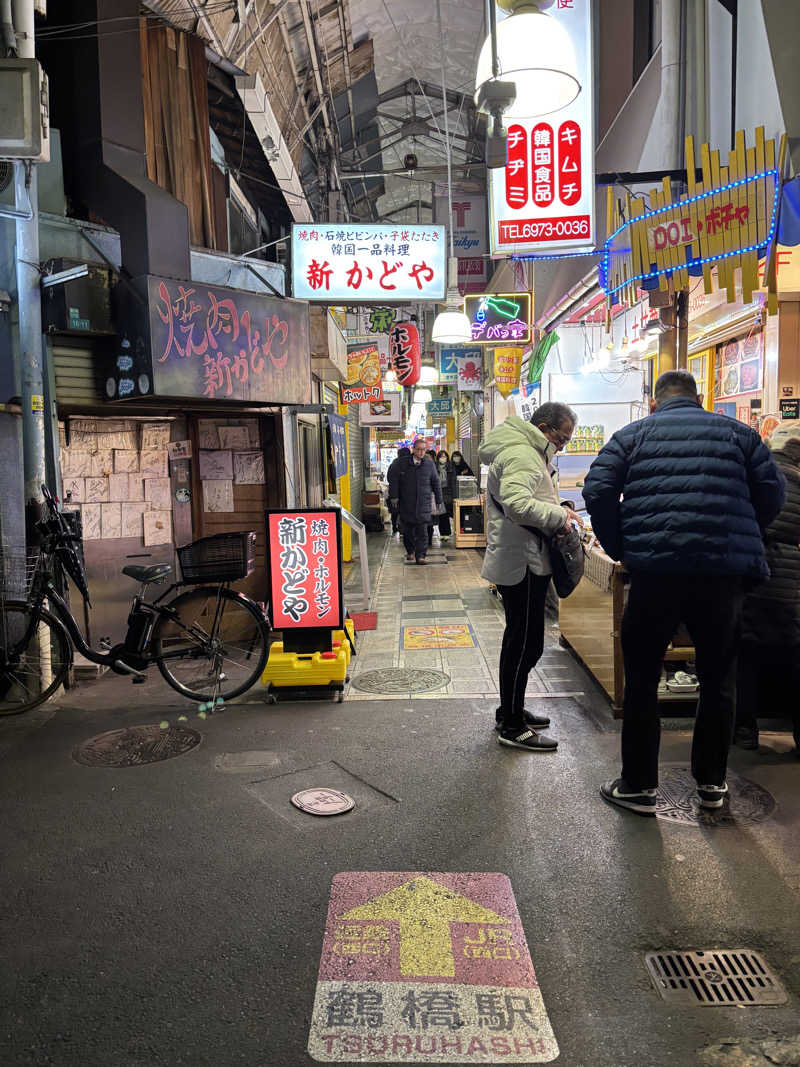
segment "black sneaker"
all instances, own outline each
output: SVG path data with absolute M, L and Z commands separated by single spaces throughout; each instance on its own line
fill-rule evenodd
M 524 728 L 514 727 L 510 729 L 503 727 L 499 732 L 498 742 L 502 745 L 540 752 L 553 752 L 557 750 L 558 741 L 550 736 Z
M 609 802 L 628 809 L 643 815 L 654 816 L 656 812 L 657 798 L 657 789 L 649 789 L 637 791 L 628 786 L 624 779 L 620 778 L 605 782 L 600 789 L 601 796 Z
M 728 794 L 728 787 L 726 782 L 720 786 L 714 785 L 702 785 L 698 784 L 697 791 L 700 807 L 706 809 L 717 809 L 722 807 L 725 799 Z
M 532 729 L 539 730 L 547 728 L 551 722 L 550 718 L 545 716 L 538 716 L 526 710 L 523 712 L 523 718 L 525 725 Z M 502 709 L 497 707 L 496 712 L 496 719 L 495 730 L 499 732 L 502 728 L 503 721 L 501 717 Z

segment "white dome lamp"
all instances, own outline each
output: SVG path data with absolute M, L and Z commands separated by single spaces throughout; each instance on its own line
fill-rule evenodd
M 552 5 L 553 0 L 497 0 L 498 5 L 511 13 L 496 27 L 496 73 L 493 72 L 493 54 L 491 33 L 484 43 L 477 63 L 475 102 L 479 110 L 488 110 L 487 103 L 492 100 L 492 84 L 513 82 L 516 90 L 514 100 L 503 107 L 503 118 L 509 120 L 538 117 L 560 110 L 576 99 L 581 90 L 574 49 L 568 33 L 562 24 L 544 11 Z
M 448 114 L 449 106 L 447 96 L 445 72 L 445 50 L 442 26 L 440 0 L 436 0 L 436 5 L 440 45 L 443 111 L 447 169 L 448 207 L 449 217 L 449 250 L 446 301 L 446 309 L 438 314 L 433 324 L 431 338 L 434 343 L 443 344 L 466 344 L 472 340 L 472 332 L 469 318 L 463 311 L 458 285 L 458 260 L 455 255 L 454 244 L 452 201 L 451 146 L 450 140 Z

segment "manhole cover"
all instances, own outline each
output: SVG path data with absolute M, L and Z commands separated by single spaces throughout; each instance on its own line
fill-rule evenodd
M 325 816 L 341 814 L 350 810 L 355 806 L 354 800 L 343 792 L 329 788 L 314 788 L 301 791 L 291 797 L 292 804 L 301 810 L 311 814 Z
M 648 954 L 645 961 L 652 980 L 663 999 L 684 1004 L 760 1006 L 784 1003 L 788 998 L 782 984 L 759 953 L 746 949 L 708 949 L 700 951 L 670 951 Z
M 73 753 L 73 759 L 84 766 L 117 768 L 144 765 L 177 757 L 193 749 L 201 741 L 201 735 L 195 731 L 182 726 L 174 726 L 164 729 L 156 725 L 144 725 L 108 732 L 94 737 L 77 747 Z
M 763 821 L 771 816 L 776 808 L 775 798 L 762 787 L 729 771 L 727 775 L 729 798 L 721 809 L 707 810 L 699 808 L 695 781 L 687 764 L 664 764 L 661 771 L 656 816 L 661 819 L 686 824 L 706 826 L 732 826 Z
M 362 673 L 353 680 L 353 687 L 361 691 L 383 694 L 425 692 L 445 687 L 450 681 L 450 677 L 442 672 L 430 669 L 387 668 Z

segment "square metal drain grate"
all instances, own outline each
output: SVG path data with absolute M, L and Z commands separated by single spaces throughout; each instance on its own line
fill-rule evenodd
M 663 999 L 684 1005 L 723 1006 L 753 1006 L 774 1005 L 786 1002 L 788 996 L 780 981 L 760 954 L 748 949 L 708 949 L 700 951 L 668 951 L 646 955 L 645 962 L 653 982 Z

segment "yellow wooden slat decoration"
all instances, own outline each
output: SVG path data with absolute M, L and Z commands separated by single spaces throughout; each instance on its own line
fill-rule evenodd
M 767 310 L 770 315 L 777 314 L 778 309 L 777 286 L 777 235 L 776 233 L 768 248 L 768 257 L 766 274 L 767 286 Z M 767 142 L 767 166 L 775 166 L 778 171 L 778 184 L 776 196 L 780 196 L 782 184 L 785 173 L 788 140 L 786 134 L 783 134 L 780 140 L 777 163 L 774 157 L 775 150 L 774 141 Z
M 756 182 L 749 182 L 746 188 L 747 192 L 748 220 L 748 245 L 753 245 L 757 243 L 756 194 Z M 743 267 L 743 288 L 747 274 L 747 287 L 752 291 L 759 288 L 758 265 L 758 252 L 750 253 L 745 257 L 746 261 Z M 746 172 L 749 177 L 753 177 L 756 172 L 756 155 L 755 148 L 747 148 L 745 152 L 746 162 Z
M 734 302 L 736 298 L 735 291 L 735 278 L 736 256 L 731 256 L 722 261 L 725 265 L 725 285 L 728 302 Z M 720 168 L 720 179 L 722 187 L 735 180 L 730 168 L 730 160 L 732 160 L 735 169 L 735 155 L 732 151 L 729 155 L 729 165 Z M 722 230 L 723 238 L 723 250 L 727 253 L 734 252 L 733 232 L 730 225 L 724 225 Z M 721 202 L 723 206 L 730 203 L 735 205 L 735 190 L 729 190 L 721 196 Z
M 660 211 L 662 204 L 662 200 L 660 190 L 654 188 L 650 190 L 650 210 L 655 211 Z M 656 270 L 663 271 L 666 265 L 664 251 L 656 249 L 651 251 L 651 257 L 656 261 Z M 668 286 L 666 277 L 663 273 L 658 275 L 659 289 L 666 289 Z M 648 225 L 652 225 L 652 220 L 648 220 Z
M 672 204 L 672 196 L 671 183 L 670 178 L 666 177 L 662 179 L 662 188 L 661 192 L 662 204 L 666 207 Z M 669 243 L 665 246 L 664 253 L 664 263 L 666 268 L 675 268 L 677 264 L 674 247 Z M 668 228 L 673 221 L 673 211 L 671 210 L 662 214 L 657 220 L 659 224 Z
M 651 256 L 647 239 L 646 222 L 640 221 L 635 224 L 635 234 L 633 235 L 634 247 L 636 247 L 641 269 L 638 273 L 644 273 L 650 270 Z M 645 199 L 641 197 L 633 201 L 632 210 L 637 217 L 643 216 L 648 209 Z M 636 303 L 636 290 L 639 283 L 634 283 L 632 303 Z
M 737 221 L 732 224 L 732 248 L 739 249 L 746 247 L 747 227 L 746 220 L 744 226 L 739 220 L 737 215 Z M 729 172 L 732 181 L 738 181 L 744 177 L 744 168 L 740 169 L 738 152 L 734 149 L 729 156 Z M 734 211 L 739 213 L 746 200 L 746 187 L 739 186 L 732 191 L 734 195 L 733 200 Z M 742 262 L 741 253 L 733 257 L 734 269 L 741 268 Z
M 711 155 L 711 167 L 712 189 L 719 189 L 721 181 L 720 172 L 720 155 L 719 150 L 712 150 Z M 710 236 L 710 247 L 712 256 L 718 255 L 723 251 L 724 239 L 721 233 L 718 231 Z M 720 206 L 720 193 L 716 192 L 705 202 L 709 205 L 706 212 Z M 718 287 L 723 289 L 723 271 L 719 270 L 721 261 L 716 262 L 717 271 Z
M 756 240 L 759 244 L 765 237 L 766 191 L 766 184 L 765 179 L 760 179 L 755 182 L 756 190 Z M 755 129 L 755 137 L 756 173 L 763 173 L 766 168 L 765 133 L 764 127 L 760 126 Z
M 712 187 L 711 150 L 706 142 L 701 147 L 701 165 L 703 176 L 703 191 L 709 191 Z M 701 236 L 702 258 L 707 258 L 711 253 L 711 240 L 704 225 Z M 705 294 L 711 294 L 713 290 L 710 265 L 704 264 L 703 272 L 704 284 L 704 290 Z M 697 213 L 703 215 L 706 210 L 706 206 L 711 201 L 705 200 L 701 202 L 704 208 Z
M 690 197 L 698 195 L 701 189 L 696 180 L 696 166 L 693 136 L 688 136 L 685 142 L 688 193 Z M 692 203 L 689 207 L 689 215 L 691 222 L 692 231 L 696 238 L 689 250 L 690 258 L 695 259 L 701 258 L 701 244 L 698 232 L 698 218 L 697 203 Z

